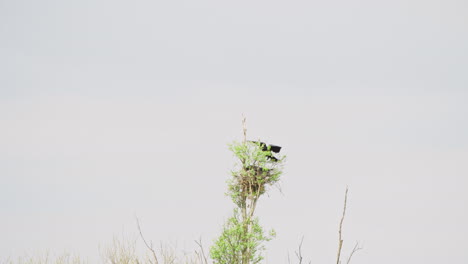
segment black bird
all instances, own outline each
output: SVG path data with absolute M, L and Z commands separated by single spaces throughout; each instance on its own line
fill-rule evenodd
M 262 150 L 262 151 L 266 151 L 270 150 L 270 151 L 275 153 L 279 153 L 281 149 L 281 146 L 273 145 L 269 144 L 268 146 L 266 143 L 258 141 L 249 141 L 256 144 L 260 146 Z M 276 162 L 279 160 L 271 154 L 272 155 L 268 155 L 267 158 Z

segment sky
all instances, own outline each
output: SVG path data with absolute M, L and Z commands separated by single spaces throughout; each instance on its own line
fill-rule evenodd
M 0 5 L 0 252 L 0 258 L 68 251 L 89 258 L 92 263 L 100 259 L 99 249 L 105 247 L 114 237 L 138 238 L 135 216 L 139 218 L 146 237 L 156 243 L 160 241 L 175 246 L 181 252 L 191 251 L 197 246 L 193 241 L 201 237 L 206 248 L 211 245 L 234 206 L 226 194 L 226 182 L 236 161 L 228 149 L 228 143 L 242 139 L 241 115 L 247 116 L 247 137 L 282 146 L 281 152 L 287 156 L 280 188 L 273 188 L 259 202 L 257 213 L 265 229 L 275 229 L 278 236 L 267 244 L 266 263 L 287 263 L 288 252 L 292 260 L 303 236 L 303 257 L 315 263 L 335 262 L 338 240 L 338 226 L 342 211 L 345 188 L 349 187 L 348 205 L 343 232 L 345 258 L 357 241 L 364 248 L 353 257 L 353 263 L 462 263 L 468 261 L 468 206 L 468 103 L 468 4 L 464 1 L 445 0 L 347 1 L 140 1 L 51 1 L 3 1 Z

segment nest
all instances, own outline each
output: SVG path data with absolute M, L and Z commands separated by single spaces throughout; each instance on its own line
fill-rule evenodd
M 241 192 L 247 195 L 254 195 L 263 194 L 265 191 L 265 185 L 270 183 L 271 175 L 271 169 L 265 170 L 257 166 L 248 166 L 243 169 L 238 176 L 238 181 L 241 188 Z

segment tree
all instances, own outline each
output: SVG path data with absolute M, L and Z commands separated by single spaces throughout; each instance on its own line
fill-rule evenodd
M 232 173 L 231 177 L 228 181 L 228 190 L 227 194 L 236 206 L 233 211 L 233 216 L 228 219 L 223 228 L 221 235 L 215 242 L 210 251 L 210 255 L 216 264 L 247 264 L 260 262 L 263 258 L 261 253 L 264 249 L 263 243 L 273 238 L 275 234 L 273 230 L 266 235 L 258 220 L 254 215 L 257 203 L 260 197 L 267 192 L 267 188 L 278 183 L 282 172 L 282 167 L 285 157 L 280 155 L 274 156 L 272 150 L 272 146 L 259 141 L 247 141 L 246 137 L 245 118 L 243 119 L 244 137 L 243 142 L 235 142 L 230 145 L 230 149 L 237 158 L 239 162 L 236 169 Z M 273 146 L 276 149 L 273 152 L 279 152 L 278 146 Z

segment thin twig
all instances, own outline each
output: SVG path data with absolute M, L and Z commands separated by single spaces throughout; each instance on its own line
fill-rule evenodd
M 299 264 L 303 263 L 302 262 L 302 258 L 303 259 L 301 250 L 303 242 L 304 236 L 303 238 L 302 236 L 301 241 L 299 245 L 297 253 L 296 251 L 295 253 L 297 257 L 299 260 Z
M 342 227 L 345 216 L 347 201 L 348 187 L 346 187 L 345 195 L 343 212 L 342 217 L 340 221 L 339 228 L 339 241 L 338 248 L 337 259 L 336 264 L 340 264 L 340 259 L 341 251 L 343 243 L 342 234 Z
M 152 246 L 152 244 L 150 241 L 151 246 L 148 244 L 144 237 L 140 226 L 139 219 L 136 217 L 135 216 L 136 220 L 138 229 L 141 237 L 143 241 L 147 248 L 151 251 L 155 262 L 154 264 L 158 264 L 158 261 L 156 253 Z M 151 259 L 150 262 L 152 263 Z
M 207 258 L 206 258 L 202 244 L 202 241 L 200 236 L 199 241 L 195 241 L 196 244 L 200 247 L 201 253 L 202 256 L 205 264 L 208 264 Z
M 362 247 L 360 247 L 358 242 L 357 241 L 346 263 L 349 264 L 353 255 L 354 255 L 354 253 L 362 249 Z
M 244 145 L 247 141 L 247 131 L 246 122 L 246 118 L 242 113 L 242 118 L 243 134 L 244 137 L 243 141 Z

